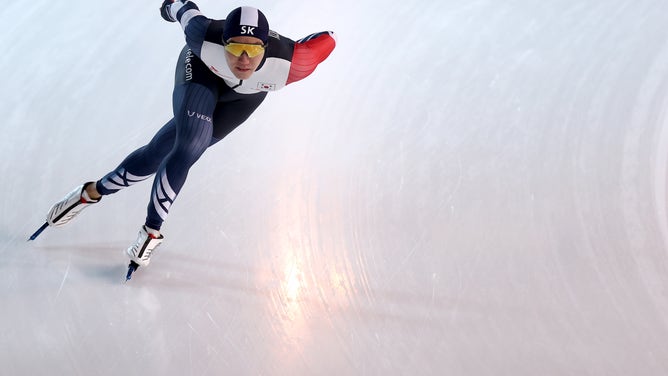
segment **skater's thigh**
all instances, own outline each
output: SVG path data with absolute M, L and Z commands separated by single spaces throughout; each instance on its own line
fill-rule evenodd
M 222 95 L 223 100 L 219 100 L 214 112 L 213 119 L 213 137 L 219 140 L 224 138 L 240 125 L 245 122 L 263 101 L 267 94 L 266 92 L 248 95 L 227 92 Z

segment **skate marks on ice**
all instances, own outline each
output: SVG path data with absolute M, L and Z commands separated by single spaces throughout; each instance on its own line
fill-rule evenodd
M 109 284 L 117 284 L 123 282 L 127 267 L 127 257 L 124 253 L 124 249 L 121 242 L 111 243 L 90 243 L 50 245 L 33 242 L 29 242 L 23 251 L 32 253 L 36 257 L 42 258 L 41 264 L 45 264 L 50 269 L 60 270 L 67 262 L 67 267 L 72 275 L 83 280 L 95 280 Z
M 225 257 L 212 258 L 183 253 L 179 250 L 170 249 L 178 254 L 164 254 L 152 260 L 150 266 L 138 271 L 141 278 L 134 279 L 128 284 L 139 283 L 144 287 L 157 286 L 176 292 L 204 291 L 211 296 L 225 296 L 232 299 L 247 299 L 258 304 L 269 303 L 277 315 L 287 320 L 297 314 L 322 315 L 334 317 L 342 315 L 354 317 L 359 322 L 389 321 L 420 327 L 432 326 L 435 321 L 469 312 L 483 312 L 489 309 L 484 302 L 478 302 L 461 297 L 455 299 L 445 296 L 434 290 L 418 291 L 402 288 L 397 284 L 378 287 L 365 285 L 362 279 L 357 281 L 322 267 L 311 268 L 298 266 L 298 262 L 290 265 L 275 259 L 273 263 L 259 262 L 248 264 L 224 261 Z M 403 277 L 396 277 L 400 282 Z

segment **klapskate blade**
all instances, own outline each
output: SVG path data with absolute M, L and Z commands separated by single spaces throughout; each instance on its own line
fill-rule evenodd
M 29 241 L 35 240 L 49 225 L 48 222 L 45 222 L 39 229 L 32 234 L 28 240 Z
M 136 262 L 133 261 L 132 260 L 128 266 L 128 270 L 126 276 L 126 282 L 130 280 L 132 276 L 133 273 L 137 270 L 139 266 Z

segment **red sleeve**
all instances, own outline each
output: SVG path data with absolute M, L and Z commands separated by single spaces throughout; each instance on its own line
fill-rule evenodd
M 308 76 L 314 71 L 318 64 L 325 60 L 334 49 L 336 42 L 333 32 L 322 32 L 311 35 L 296 42 L 295 45 L 288 77 L 286 84 L 298 81 Z

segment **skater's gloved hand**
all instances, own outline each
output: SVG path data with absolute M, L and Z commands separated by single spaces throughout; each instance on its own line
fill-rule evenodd
M 174 3 L 181 3 L 185 4 L 190 2 L 188 0 L 184 1 L 172 0 L 164 0 L 161 7 L 160 8 L 160 14 L 165 21 L 174 22 L 176 22 L 176 18 L 172 16 L 171 8 Z M 178 4 L 181 5 L 183 4 Z
M 198 9 L 197 5 L 193 2 L 188 0 L 164 0 L 160 8 L 160 13 L 163 19 L 169 22 L 176 22 L 177 20 L 175 16 L 179 9 L 184 6 L 187 6 L 187 9 Z M 176 3 L 177 7 L 173 13 L 171 7 Z M 174 17 L 171 15 L 174 14 Z
M 164 0 L 160 8 L 160 13 L 163 19 L 169 22 L 176 22 L 176 19 L 172 17 L 170 10 L 171 5 L 175 2 L 177 1 L 175 0 Z

